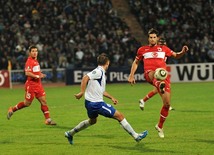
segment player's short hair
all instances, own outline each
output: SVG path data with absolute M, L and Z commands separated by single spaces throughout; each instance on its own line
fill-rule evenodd
M 159 33 L 156 29 L 152 28 L 148 31 L 148 38 L 150 34 L 156 34 L 158 37 Z
M 31 45 L 28 49 L 29 52 L 31 52 L 31 50 L 36 48 L 36 49 L 38 48 L 34 45 Z
M 104 53 L 100 54 L 97 58 L 97 64 L 100 65 L 105 65 L 109 60 L 109 58 L 107 54 Z

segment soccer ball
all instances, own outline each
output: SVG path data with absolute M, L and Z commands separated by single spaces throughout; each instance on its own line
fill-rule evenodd
M 162 81 L 166 79 L 168 74 L 168 72 L 163 68 L 157 68 L 155 71 L 154 76 L 156 79 Z

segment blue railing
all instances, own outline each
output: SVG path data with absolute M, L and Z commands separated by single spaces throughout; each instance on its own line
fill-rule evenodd
M 46 78 L 42 79 L 43 82 L 65 82 L 65 69 L 63 68 L 58 68 L 56 69 L 43 69 L 42 71 L 45 75 L 46 73 Z M 26 79 L 26 78 L 25 74 L 23 70 L 11 70 L 11 77 L 12 83 L 16 84 L 17 83 L 24 83 Z

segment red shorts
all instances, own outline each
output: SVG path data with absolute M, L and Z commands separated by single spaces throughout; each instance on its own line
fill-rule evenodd
M 40 85 L 37 86 L 33 85 L 25 84 L 25 99 L 29 101 L 33 101 L 34 97 L 38 98 L 42 96 L 45 96 L 45 92 L 42 86 Z
M 169 74 L 165 80 L 164 79 L 165 85 L 165 91 L 166 91 L 170 93 L 171 91 L 171 85 L 170 78 Z M 153 85 L 153 83 L 151 79 L 149 77 L 149 72 L 153 70 L 149 70 L 144 72 L 144 76 L 145 80 L 151 84 L 152 85 L 156 87 L 157 86 Z M 157 89 L 159 93 L 159 88 L 157 88 Z

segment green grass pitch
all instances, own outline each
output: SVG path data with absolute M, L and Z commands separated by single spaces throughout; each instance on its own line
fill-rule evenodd
M 31 106 L 15 113 L 10 120 L 6 120 L 7 108 L 23 100 L 24 92 L 24 88 L 4 89 L 0 89 L 0 100 L 1 104 L 0 113 L 0 155 L 66 155 L 70 154 L 79 155 L 136 155 L 140 154 L 147 155 L 169 155 L 173 154 L 178 155 L 208 155 L 213 154 L 214 148 L 214 82 L 206 82 L 202 83 L 176 83 L 172 84 L 171 106 L 176 109 L 170 112 L 164 126 L 165 139 L 159 139 L 157 132 L 154 128 L 159 119 L 159 113 L 162 105 L 160 97 L 157 95 L 151 99 L 146 103 L 145 110 L 141 111 L 139 107 L 138 100 L 144 96 L 148 91 L 152 89 L 152 86 L 146 83 L 138 83 L 133 86 L 126 84 L 108 84 L 106 90 L 119 100 L 119 104 L 114 107 L 123 113 L 128 121 L 137 132 L 143 132 L 146 128 L 149 132 L 148 136 L 139 143 L 136 143 L 131 136 L 126 133 L 117 121 L 99 116 L 97 124 L 88 128 L 74 136 L 74 145 L 70 145 L 64 136 L 64 132 L 69 130 L 83 120 L 87 118 L 86 111 L 83 103 L 85 99 L 76 100 L 73 95 L 80 90 L 79 85 L 60 87 L 45 87 L 50 112 L 52 119 L 58 123 L 57 126 L 46 126 L 44 123 L 44 118 L 40 108 L 40 103 L 35 99 Z M 112 104 L 109 99 L 105 99 L 106 102 Z

